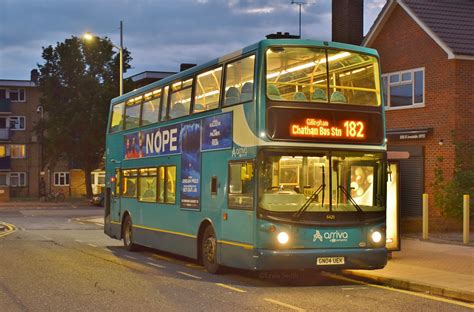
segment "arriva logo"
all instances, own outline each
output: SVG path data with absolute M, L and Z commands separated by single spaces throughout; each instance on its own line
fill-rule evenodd
M 319 230 L 316 230 L 315 234 L 313 236 L 313 242 L 319 241 L 322 242 L 326 240 L 332 243 L 341 242 L 347 242 L 348 240 L 348 233 L 344 231 L 338 231 L 338 230 L 331 232 L 325 232 L 322 236 Z

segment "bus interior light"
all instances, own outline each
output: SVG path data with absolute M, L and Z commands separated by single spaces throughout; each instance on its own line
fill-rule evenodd
M 277 237 L 278 242 L 283 245 L 284 244 L 286 244 L 289 240 L 289 235 L 285 232 L 280 232 Z

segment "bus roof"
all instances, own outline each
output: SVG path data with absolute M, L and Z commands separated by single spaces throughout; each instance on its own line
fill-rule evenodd
M 193 74 L 226 61 L 259 49 L 264 49 L 270 46 L 279 45 L 304 46 L 319 46 L 327 48 L 332 48 L 357 52 L 374 55 L 378 57 L 378 53 L 375 49 L 354 45 L 336 42 L 312 40 L 308 39 L 265 39 L 237 51 L 225 55 L 202 64 L 183 71 L 129 92 L 112 99 L 112 105 L 134 97 L 156 88 L 170 83 L 176 80 L 186 78 Z

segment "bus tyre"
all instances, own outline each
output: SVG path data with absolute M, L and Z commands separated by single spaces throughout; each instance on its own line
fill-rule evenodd
M 202 261 L 204 266 L 209 273 L 214 274 L 218 274 L 221 270 L 221 266 L 217 262 L 217 240 L 213 228 L 209 225 L 205 230 L 202 237 L 201 250 Z
M 134 251 L 138 249 L 137 245 L 133 243 L 133 239 L 132 222 L 130 216 L 126 216 L 123 223 L 123 230 L 122 235 L 124 246 L 128 251 Z

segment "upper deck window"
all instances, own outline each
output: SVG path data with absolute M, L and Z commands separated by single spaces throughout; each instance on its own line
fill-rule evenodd
M 124 102 L 116 104 L 112 107 L 112 113 L 110 127 L 110 131 L 111 133 L 121 131 L 123 127 L 123 118 Z
M 183 116 L 189 115 L 191 103 L 191 96 L 193 79 L 188 79 L 188 80 L 177 82 L 172 84 L 172 90 L 170 107 L 169 114 L 170 119 L 177 118 Z
M 205 72 L 197 76 L 195 100 L 194 108 L 194 112 L 198 112 L 205 111 L 217 108 L 219 106 L 220 94 L 221 77 L 222 71 L 222 67 L 221 67 Z
M 334 103 L 342 103 L 373 106 L 379 106 L 381 102 L 380 91 L 379 71 L 377 59 L 372 56 L 345 51 L 333 50 L 328 50 L 312 47 L 274 47 L 267 50 L 267 97 L 273 100 L 307 102 Z
M 254 72 L 255 56 L 253 55 L 228 64 L 227 63 L 225 78 L 225 97 L 224 106 L 251 101 L 253 98 Z
M 141 115 L 141 125 L 143 126 L 154 123 L 158 122 L 159 118 L 159 109 L 161 98 L 161 89 L 159 89 L 145 94 L 145 100 L 143 104 Z
M 137 98 L 127 101 L 125 109 L 125 129 L 129 129 L 134 128 L 139 126 L 140 120 L 140 113 L 142 100 L 142 96 L 137 97 Z

